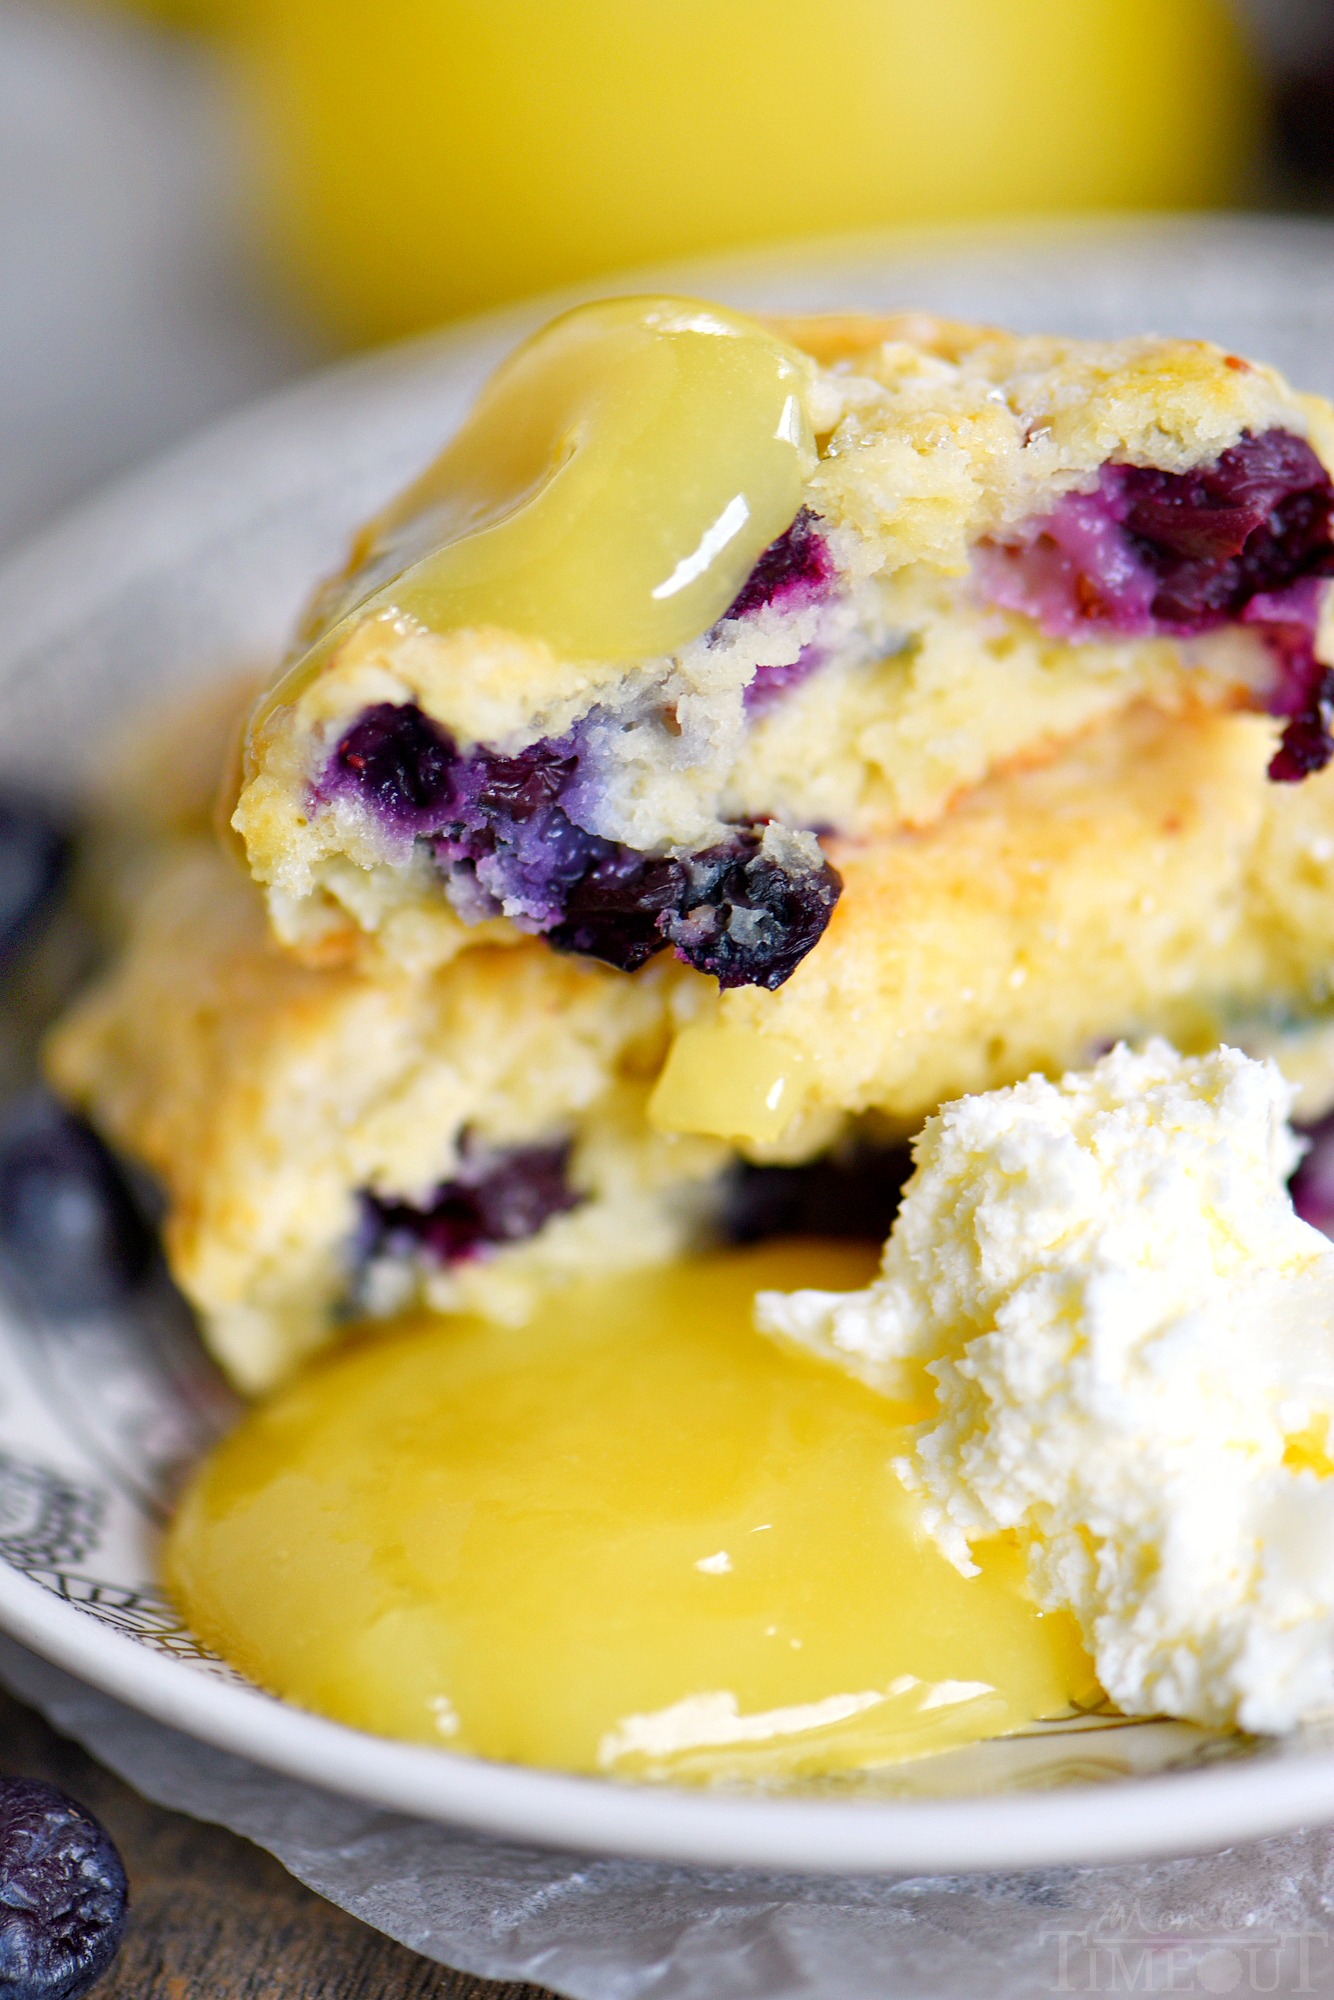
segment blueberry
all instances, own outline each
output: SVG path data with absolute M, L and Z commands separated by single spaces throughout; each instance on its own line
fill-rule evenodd
M 671 858 L 649 856 L 606 842 L 607 850 L 567 892 L 564 919 L 549 932 L 549 941 L 557 950 L 590 956 L 626 972 L 636 969 L 664 947 L 662 920 L 678 912 L 687 881 L 684 864 Z
M 1252 599 L 1284 593 L 1297 583 L 1334 575 L 1334 482 L 1310 446 L 1292 433 L 1276 429 L 1257 435 L 1248 433 L 1211 463 L 1183 473 L 1121 463 L 1104 464 L 1095 492 L 1068 496 L 1017 545 L 1011 545 L 1008 589 L 1017 578 L 1033 614 L 1067 631 L 1066 618 L 1138 636 L 1155 631 L 1184 636 L 1211 630 L 1244 614 Z M 1063 567 L 1050 567 L 1055 552 Z
M 154 1237 L 114 1158 L 85 1124 L 39 1090 L 12 1102 L 0 1120 L 0 1252 L 43 1309 L 61 1316 L 106 1310 L 121 1302 L 148 1270 L 154 1251 Z
M 1269 778 L 1275 782 L 1296 783 L 1326 767 L 1334 756 L 1334 673 L 1320 665 L 1311 655 L 1302 705 L 1284 726 L 1279 745 L 1267 768 Z
M 1156 621 L 1175 631 L 1207 630 L 1225 618 L 1237 616 L 1255 594 L 1280 592 L 1304 577 L 1329 575 L 1334 564 L 1330 517 L 1334 509 L 1334 484 L 1309 444 L 1293 434 L 1276 429 L 1257 435 L 1247 434 L 1209 466 L 1184 475 L 1131 466 L 1117 468 L 1124 511 L 1121 521 L 1136 550 L 1158 577 L 1151 610 Z
M 0 796 L 0 968 L 13 958 L 53 899 L 66 871 L 70 849 L 67 834 L 49 810 L 34 801 L 12 794 Z
M 756 828 L 737 829 L 727 841 L 692 856 L 686 865 L 688 881 L 677 911 L 665 914 L 659 925 L 681 959 L 698 970 L 715 977 L 722 988 L 753 984 L 773 991 L 785 981 L 824 933 L 842 888 L 841 876 L 826 862 L 790 871 L 763 851 L 763 834 Z
M 36 1780 L 0 1777 L 0 2000 L 73 2000 L 87 1991 L 108 1967 L 119 1948 L 124 1928 L 128 1894 L 124 1867 L 111 1839 L 95 1818 L 55 1786 Z
M 1156 632 L 1185 637 L 1214 630 L 1229 620 L 1244 620 L 1267 645 L 1276 665 L 1268 706 L 1286 724 L 1268 773 L 1275 782 L 1297 782 L 1334 760 L 1334 677 L 1315 656 L 1320 583 L 1334 573 L 1334 482 L 1308 442 L 1290 432 L 1248 433 L 1210 464 L 1184 474 L 1125 464 L 1104 465 L 1096 493 L 1068 496 L 989 571 L 1003 603 L 1033 614 L 1046 628 L 1063 637 L 1090 625 L 1134 637 Z
M 745 1245 L 780 1237 L 807 1236 L 880 1243 L 888 1236 L 899 1206 L 902 1188 L 913 1168 L 908 1146 L 877 1146 L 864 1141 L 849 1144 L 817 1160 L 794 1166 L 760 1166 L 742 1161 L 730 1169 L 725 1183 L 719 1229 L 725 1241 Z
M 423 1206 L 362 1193 L 363 1224 L 358 1249 L 363 1261 L 382 1255 L 412 1256 L 420 1253 L 443 1267 L 470 1258 L 487 1247 L 532 1238 L 552 1216 L 575 1208 L 583 1198 L 568 1182 L 569 1143 L 466 1153 L 459 1176 L 440 1185 Z
M 382 703 L 365 710 L 343 737 L 335 751 L 321 790 L 352 789 L 387 822 L 407 832 L 432 832 L 447 819 L 454 797 L 454 777 L 461 759 L 451 736 L 412 704 Z
M 755 983 L 771 990 L 783 982 L 823 933 L 842 884 L 828 864 L 788 871 L 760 851 L 763 835 L 751 827 L 738 827 L 726 841 L 683 859 L 656 856 L 585 831 L 560 803 L 579 782 L 583 743 L 577 729 L 560 739 L 542 739 L 510 757 L 481 745 L 464 755 L 447 732 L 412 704 L 381 704 L 364 711 L 341 740 L 315 794 L 317 801 L 348 791 L 397 832 L 430 841 L 438 864 L 451 876 L 456 905 L 477 916 L 506 912 L 561 951 L 590 956 L 624 971 L 635 970 L 669 943 L 684 961 L 716 977 L 722 987 Z M 778 593 L 823 572 L 823 542 L 799 522 L 790 532 L 764 587 Z
M 1291 1179 L 1290 1191 L 1295 1209 L 1302 1219 L 1334 1238 L 1334 1113 L 1312 1126 L 1301 1135 L 1308 1141 L 1308 1149 Z
M 558 798 L 563 787 L 577 773 L 579 758 L 566 747 L 541 740 L 513 758 L 482 750 L 471 761 L 476 767 L 476 797 L 479 808 L 494 820 L 506 817 L 519 825 L 530 819 Z
M 792 598 L 810 598 L 832 583 L 836 570 L 827 543 L 817 529 L 815 514 L 803 507 L 789 528 L 764 550 L 738 595 L 724 615 L 725 619 L 741 618 L 775 603 L 782 605 Z
M 1274 782 L 1298 782 L 1325 767 L 1334 755 L 1334 673 L 1315 657 L 1313 629 L 1303 624 L 1268 623 L 1262 629 L 1277 666 L 1276 685 L 1269 702 L 1270 712 L 1287 718 L 1278 749 L 1268 765 L 1268 775 Z

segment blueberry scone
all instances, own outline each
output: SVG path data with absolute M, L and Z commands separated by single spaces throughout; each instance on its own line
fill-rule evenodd
M 139 857 L 134 915 L 113 968 L 54 1030 L 46 1052 L 51 1082 L 115 1147 L 156 1175 L 166 1196 L 165 1248 L 174 1275 L 198 1311 L 209 1343 L 242 1387 L 264 1388 L 353 1315 L 391 1312 L 415 1303 L 521 1319 L 539 1288 L 571 1274 L 622 1269 L 676 1255 L 694 1240 L 729 1153 L 720 1142 L 665 1135 L 646 1124 L 642 1107 L 664 1049 L 670 964 L 629 978 L 526 942 L 515 950 L 480 949 L 433 973 L 380 976 L 307 968 L 271 946 L 255 887 L 211 843 L 179 841 L 162 848 L 150 881 Z
M 1323 614 L 1334 560 L 1334 412 L 1261 366 L 1203 343 L 1147 338 L 1103 343 L 1019 336 L 913 316 L 762 323 L 693 301 L 628 298 L 580 308 L 540 332 L 501 367 L 436 463 L 360 535 L 346 568 L 315 597 L 288 666 L 250 720 L 234 820 L 280 939 L 311 958 L 422 967 L 525 935 L 626 971 L 666 950 L 723 989 L 785 990 L 863 878 L 886 882 L 912 836 L 946 820 L 965 795 L 1006 770 L 1043 763 L 1093 727 L 1146 706 L 1192 730 L 1205 712 L 1246 710 L 1278 718 L 1259 782 L 1287 791 L 1334 753 L 1334 634 Z

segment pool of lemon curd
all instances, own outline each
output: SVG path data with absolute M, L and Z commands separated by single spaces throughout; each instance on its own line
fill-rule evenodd
M 1066 1614 L 1041 1615 L 1024 1595 L 1021 1550 L 1003 1541 L 978 1547 L 979 1574 L 962 1577 L 929 1540 L 894 1465 L 931 1403 L 894 1404 L 818 1360 L 787 1351 L 752 1330 L 752 1296 L 759 1287 L 857 1287 L 872 1273 L 870 1249 L 809 1241 L 737 1251 L 556 1293 L 525 1327 L 425 1316 L 364 1332 L 250 1413 L 195 1474 L 165 1542 L 164 1578 L 197 1634 L 270 1692 L 357 1728 L 499 1760 L 632 1778 L 774 1782 L 871 1769 L 1003 1734 L 1097 1701 L 1092 1669 Z

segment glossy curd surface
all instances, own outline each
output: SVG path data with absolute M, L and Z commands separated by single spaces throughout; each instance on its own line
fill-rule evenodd
M 816 455 L 804 401 L 810 366 L 795 349 L 747 316 L 684 299 L 641 297 L 600 301 L 564 314 L 518 348 L 490 378 L 461 429 L 420 479 L 363 532 L 347 573 L 321 594 L 309 652 L 288 671 L 263 709 L 292 698 L 319 668 L 349 616 L 405 617 L 434 632 L 493 625 L 543 640 L 568 657 L 627 661 L 672 653 L 707 630 L 729 608 L 765 548 L 793 523 Z
M 648 1105 L 650 1121 L 662 1130 L 722 1137 L 740 1143 L 767 1144 L 779 1139 L 804 1108 L 812 1079 L 812 1065 L 804 1050 L 780 1034 L 762 1034 L 749 1026 L 715 1022 L 692 1022 L 678 1033 Z
M 1066 1617 L 1038 1615 L 1022 1594 L 1019 1551 L 1001 1542 L 981 1550 L 981 1575 L 964 1579 L 916 1529 L 914 1505 L 891 1468 L 912 1412 L 751 1331 L 751 1298 L 757 1286 L 853 1286 L 871 1275 L 870 1256 L 847 1246 L 791 1245 L 737 1253 L 561 1294 L 528 1328 L 428 1319 L 368 1337 L 256 1410 L 200 1470 L 166 1546 L 166 1579 L 199 1635 L 258 1683 L 309 1708 L 371 1731 L 516 1761 L 589 1772 L 688 1778 L 809 1775 L 889 1762 L 994 1735 L 1097 1697 L 1087 1660 Z

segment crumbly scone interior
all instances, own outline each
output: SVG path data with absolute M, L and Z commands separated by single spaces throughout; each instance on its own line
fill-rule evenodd
M 1226 1040 L 1276 1057 L 1303 1088 L 1302 1115 L 1318 1117 L 1334 1096 L 1334 768 L 1293 787 L 1267 781 L 1276 725 L 1263 717 L 1198 711 L 1175 718 L 1141 707 L 1091 733 L 1046 765 L 998 777 L 979 787 L 933 828 L 831 847 L 845 887 L 825 937 L 780 991 L 715 994 L 703 979 L 681 983 L 675 1004 L 693 1039 L 682 1047 L 693 1063 L 713 1062 L 708 1035 L 719 1032 L 728 1075 L 759 1054 L 765 1079 L 795 1064 L 803 1109 L 779 1138 L 747 1145 L 756 1157 L 796 1157 L 821 1145 L 832 1120 L 873 1109 L 906 1134 L 943 1101 L 1012 1082 L 1035 1069 L 1059 1076 L 1118 1039 L 1161 1033 L 1189 1052 Z M 739 1083 L 733 1129 L 744 1132 L 748 1115 Z
M 622 1268 L 678 1253 L 697 1231 L 703 1191 L 729 1156 L 719 1143 L 654 1133 L 641 1110 L 664 1045 L 670 966 L 631 978 L 555 956 L 531 942 L 514 951 L 476 951 L 442 974 L 371 979 L 302 967 L 272 946 L 254 886 L 207 840 L 164 846 L 151 884 L 141 888 L 127 943 L 110 972 L 55 1029 L 46 1052 L 51 1081 L 113 1144 L 157 1174 L 169 1198 L 165 1241 L 173 1272 L 200 1313 L 208 1340 L 235 1378 L 249 1389 L 268 1385 L 333 1332 L 338 1316 L 358 1307 L 392 1309 L 414 1302 L 522 1318 L 539 1286 L 567 1272 Z M 572 1204 L 532 1236 L 446 1268 L 386 1255 L 369 1275 L 356 1262 L 359 1202 L 365 1195 L 424 1205 L 474 1151 L 487 1158 L 539 1145 L 566 1145 Z
M 338 790 L 319 794 L 330 760 L 356 718 L 384 706 L 416 709 L 465 753 L 481 744 L 508 758 L 553 741 L 578 761 L 561 802 L 588 833 L 644 853 L 696 853 L 757 819 L 861 839 L 932 824 L 967 790 L 1010 765 L 1033 762 L 1132 705 L 1264 706 L 1275 665 L 1258 629 L 1233 622 L 1193 637 L 1054 634 L 979 586 L 977 551 L 1074 494 L 1089 492 L 1112 461 L 1186 472 L 1253 438 L 1280 431 L 1308 441 L 1321 461 L 1334 464 L 1334 417 L 1319 399 L 1297 396 L 1273 372 L 1201 343 L 1144 339 L 1098 344 L 1008 335 L 907 315 L 881 322 L 782 322 L 783 333 L 812 354 L 809 404 L 821 451 L 805 502 L 824 552 L 763 602 L 723 621 L 673 658 L 631 661 L 564 660 L 541 641 L 493 629 L 435 633 L 398 618 L 355 623 L 318 676 L 256 727 L 235 821 L 283 942 L 328 960 L 364 952 L 419 966 L 513 932 L 501 913 L 534 928 L 517 904 L 452 904 L 429 846 Z

